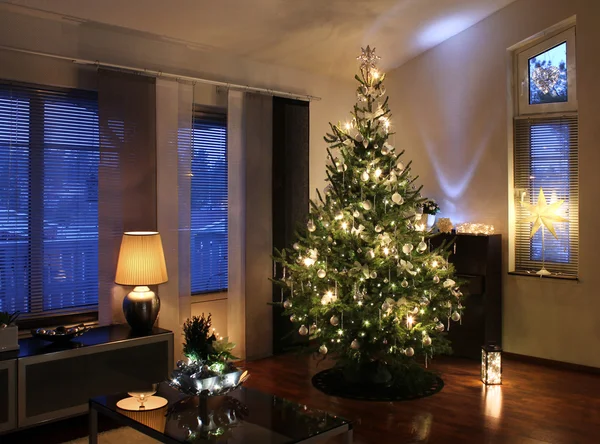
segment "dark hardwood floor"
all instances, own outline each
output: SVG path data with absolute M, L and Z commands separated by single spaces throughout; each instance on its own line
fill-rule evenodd
M 277 357 L 247 363 L 246 367 L 252 375 L 246 385 L 343 416 L 355 422 L 354 438 L 356 443 L 424 443 L 447 444 L 456 443 L 557 444 L 600 443 L 600 375 L 557 369 L 511 360 L 504 361 L 502 386 L 484 387 L 479 378 L 479 362 L 449 357 L 436 358 L 430 369 L 440 372 L 445 384 L 441 392 L 430 397 L 412 401 L 396 402 L 368 402 L 329 397 L 311 386 L 311 376 L 330 365 L 326 361 L 320 364 L 306 356 L 283 355 Z
M 246 385 L 351 419 L 355 424 L 354 438 L 356 443 L 397 444 L 420 443 L 451 444 L 455 443 L 500 444 L 555 444 L 600 443 L 600 375 L 553 368 L 512 360 L 504 360 L 503 386 L 485 388 L 479 380 L 479 362 L 463 359 L 442 357 L 436 359 L 430 369 L 440 372 L 446 384 L 441 392 L 428 398 L 402 402 L 370 402 L 349 400 L 327 396 L 311 386 L 311 376 L 332 364 L 326 361 L 318 363 L 308 356 L 289 354 L 244 364 L 252 375 Z M 87 434 L 86 417 L 80 417 L 0 437 L 0 443 L 61 443 Z M 102 428 L 111 428 L 111 423 L 105 422 Z M 330 443 L 341 442 L 333 438 Z

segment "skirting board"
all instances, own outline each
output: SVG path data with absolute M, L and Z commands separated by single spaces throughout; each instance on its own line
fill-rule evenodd
M 509 360 L 519 361 L 529 363 L 541 365 L 548 367 L 579 372 L 596 374 L 600 374 L 600 368 L 554 360 L 507 352 L 503 352 L 503 357 Z

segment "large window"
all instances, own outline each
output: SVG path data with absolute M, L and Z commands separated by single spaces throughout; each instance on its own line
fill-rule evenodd
M 64 90 L 0 83 L 0 311 L 21 311 L 25 317 L 31 317 L 91 310 L 97 308 L 98 294 L 98 185 L 99 145 L 96 93 L 71 90 Z
M 517 67 L 519 91 L 518 114 L 515 119 L 514 168 L 515 205 L 516 222 L 515 233 L 515 272 L 535 273 L 543 267 L 555 275 L 577 277 L 579 251 L 578 222 L 578 125 L 576 91 L 575 48 L 575 28 L 571 28 L 517 54 Z M 547 211 L 555 216 L 554 220 L 549 220 L 556 233 L 556 238 L 544 225 L 531 236 L 536 222 L 523 223 L 532 215 L 532 207 L 537 206 L 543 210 L 540 199 L 542 189 L 547 205 Z
M 228 285 L 228 228 L 227 131 L 225 115 L 203 111 L 199 108 L 194 111 L 191 172 L 191 289 L 193 294 L 222 291 L 226 290 Z

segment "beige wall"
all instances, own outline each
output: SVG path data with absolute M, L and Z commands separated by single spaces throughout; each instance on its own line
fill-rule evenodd
M 408 158 L 414 160 L 414 171 L 420 175 L 425 194 L 438 200 L 444 215 L 456 222 L 475 221 L 494 224 L 504 239 L 504 270 L 507 271 L 509 217 L 509 150 L 512 110 L 509 81 L 510 63 L 508 48 L 576 14 L 577 18 L 577 73 L 580 126 L 580 282 L 504 275 L 503 346 L 506 351 L 550 359 L 600 367 L 600 355 L 597 344 L 600 339 L 600 294 L 600 273 L 596 271 L 600 246 L 600 233 L 596 224 L 600 211 L 596 197 L 600 186 L 600 151 L 597 144 L 600 139 L 600 76 L 600 2 L 593 0 L 518 0 L 507 7 L 390 73 L 387 82 L 396 134 L 395 145 L 406 149 Z

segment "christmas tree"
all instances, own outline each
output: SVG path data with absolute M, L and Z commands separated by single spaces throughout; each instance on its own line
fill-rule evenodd
M 299 229 L 292 248 L 276 252 L 275 260 L 281 264 L 281 276 L 273 280 L 282 286 L 284 314 L 297 325 L 299 335 L 309 335 L 319 353 L 335 359 L 345 368 L 348 378 L 363 381 L 390 383 L 403 375 L 414 374 L 414 369 L 434 355 L 449 351 L 449 343 L 445 336 L 451 320 L 459 322 L 461 314 L 460 292 L 453 277 L 453 268 L 448 262 L 448 249 L 443 246 L 431 251 L 427 240 L 430 235 L 419 212 L 429 199 L 422 197 L 410 165 L 389 141 L 392 127 L 384 84 L 385 75 L 377 71 L 375 50 L 367 47 L 358 58 L 361 62 L 356 104 L 351 114 L 352 120 L 344 124 L 330 125 L 331 131 L 325 137 L 328 146 L 327 185 L 322 194 L 317 189 L 318 201 L 311 201 L 311 210 L 306 226 Z

